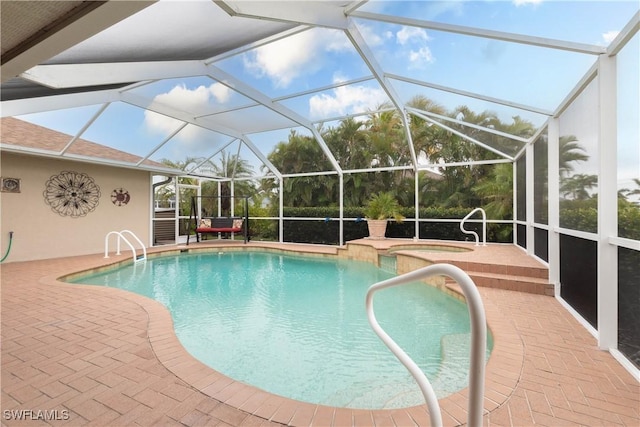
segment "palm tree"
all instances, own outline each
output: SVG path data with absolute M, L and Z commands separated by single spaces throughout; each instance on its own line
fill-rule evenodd
M 197 166 L 202 160 L 201 158 L 193 157 L 187 157 L 183 160 L 160 159 L 160 163 L 174 169 L 185 171 L 192 167 Z M 195 195 L 195 191 L 193 189 L 185 188 L 181 190 L 179 201 L 179 211 L 180 215 L 188 215 L 190 210 L 190 197 Z M 175 201 L 176 196 L 173 185 L 164 185 L 156 190 L 154 197 L 158 200 L 168 202 L 172 197 Z M 185 177 L 178 177 L 177 179 L 179 184 L 193 185 L 197 185 L 198 181 L 197 178 Z
M 517 115 L 512 117 L 513 119 L 513 123 L 504 127 L 500 129 L 513 135 L 519 136 L 525 138 L 531 137 L 535 132 L 535 126 L 530 122 Z
M 494 165 L 493 172 L 471 189 L 484 200 L 489 202 L 483 206 L 489 218 L 508 219 L 512 216 L 513 198 L 513 165 L 510 163 L 503 163 Z
M 560 184 L 560 193 L 565 197 L 575 200 L 585 200 L 591 197 L 587 190 L 597 186 L 597 175 L 578 174 L 570 175 L 575 169 L 575 163 L 587 161 L 589 157 L 584 147 L 578 141 L 574 135 L 566 135 L 559 138 L 559 162 Z
M 359 122 L 352 118 L 348 118 L 341 121 L 338 127 L 328 130 L 322 134 L 330 150 L 333 154 L 340 166 L 346 169 L 360 169 L 370 167 L 373 159 L 373 154 L 370 148 L 366 133 L 363 129 L 366 123 Z
M 187 157 L 183 160 L 174 161 L 166 158 L 160 160 L 160 164 L 161 163 L 171 168 L 179 170 L 186 171 L 191 167 L 197 166 L 202 160 L 202 158 L 194 157 Z M 193 178 L 181 178 L 180 183 L 193 185 L 197 184 L 197 179 Z
M 234 183 L 234 195 L 247 196 L 253 192 L 253 187 L 249 181 L 245 180 L 239 181 L 234 181 L 238 178 L 247 178 L 253 176 L 253 168 L 247 160 L 241 158 L 237 155 L 230 154 L 223 150 L 220 156 L 219 163 L 208 161 L 200 167 L 217 177 L 224 178 L 230 178 Z M 226 180 L 220 183 L 221 209 L 223 215 L 230 215 L 231 193 L 230 181 Z M 213 186 L 213 182 L 210 181 L 202 186 L 202 195 L 215 195 L 217 192 L 217 185 Z M 214 206 L 207 206 L 208 209 L 214 209 Z
M 313 137 L 298 134 L 294 129 L 290 133 L 286 142 L 279 142 L 268 156 L 268 158 L 271 162 L 280 172 L 284 174 L 325 171 L 333 169 L 317 141 Z
M 637 188 L 631 190 L 627 188 L 623 188 L 618 191 L 619 197 L 625 200 L 627 200 L 631 197 L 638 196 L 640 196 L 640 178 L 633 178 L 633 182 L 634 182 Z M 635 202 L 635 203 L 640 205 L 640 202 Z
M 631 190 L 628 194 L 628 196 L 640 196 L 640 178 L 634 178 L 633 181 L 635 184 L 637 188 L 633 190 Z
M 563 180 L 559 191 L 566 197 L 569 197 L 574 200 L 586 200 L 592 197 L 591 196 L 588 191 L 588 190 L 597 186 L 598 180 L 597 175 L 577 174 Z
M 212 161 L 201 158 L 193 157 L 188 157 L 181 161 L 175 161 L 167 159 L 161 159 L 162 163 L 173 168 L 186 171 L 195 166 L 199 165 L 199 169 L 204 172 L 220 178 L 232 178 L 230 179 L 249 177 L 253 175 L 253 168 L 248 161 L 222 151 L 219 164 Z M 202 195 L 211 196 L 217 196 L 217 181 L 211 180 L 206 180 L 201 183 Z M 252 193 L 252 185 L 247 181 L 240 181 L 235 184 L 235 194 L 248 195 Z M 217 209 L 217 203 L 213 201 L 208 201 L 202 200 L 202 208 L 210 212 L 215 212 Z M 223 214 L 230 214 L 230 198 L 222 198 L 222 210 Z M 221 183 L 221 196 L 230 196 L 230 188 L 228 180 Z M 195 178 L 181 178 L 181 184 L 197 185 L 198 180 Z M 195 195 L 194 191 L 190 191 L 191 195 Z
M 570 173 L 574 171 L 574 162 L 582 162 L 588 160 L 589 156 L 584 148 L 579 143 L 576 137 L 572 135 L 567 135 L 559 137 L 559 169 L 561 177 L 567 177 Z
M 367 132 L 376 164 L 374 165 L 380 167 L 410 164 L 409 150 L 408 145 L 404 136 L 404 129 L 401 118 L 398 115 L 397 110 L 390 110 L 370 114 L 367 124 Z M 382 104 L 379 109 L 387 108 L 391 106 Z
M 185 171 L 189 166 L 194 165 L 194 166 L 200 163 L 201 159 L 196 157 L 187 157 L 183 160 L 176 160 L 176 161 L 164 158 L 160 160 L 161 163 L 169 167 L 176 169 Z
M 375 162 L 375 155 L 365 122 L 360 122 L 350 117 L 341 121 L 339 126 L 323 132 L 323 136 L 330 150 L 334 155 L 339 165 L 344 169 L 363 169 L 370 168 Z M 344 201 L 346 206 L 362 206 L 368 195 L 376 191 L 377 181 L 373 173 L 346 173 L 344 177 Z M 337 203 L 337 182 L 334 189 L 335 193 L 330 199 Z
M 278 143 L 268 157 L 271 162 L 278 170 L 284 174 L 325 171 L 333 169 L 318 143 L 313 137 L 300 135 L 293 129 L 289 134 L 288 141 Z M 322 176 L 299 176 L 285 179 L 283 186 L 284 192 L 283 196 L 287 206 L 318 206 L 319 200 L 331 200 L 333 204 L 337 204 L 337 188 L 332 177 Z M 275 197 L 275 182 L 264 183 L 271 188 L 268 193 Z M 272 205 L 277 205 L 274 199 Z

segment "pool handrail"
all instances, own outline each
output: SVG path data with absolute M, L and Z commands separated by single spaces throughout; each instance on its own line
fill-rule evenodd
M 108 233 L 105 237 L 105 254 L 104 258 L 109 258 L 108 251 L 108 245 L 109 237 L 114 234 L 117 235 L 116 248 L 116 255 L 121 255 L 120 246 L 120 239 L 124 240 L 133 252 L 133 262 L 135 263 L 139 261 L 147 260 L 146 248 L 142 242 L 132 231 L 128 230 L 122 230 L 120 231 L 112 231 Z M 138 258 L 136 251 L 134 247 L 131 243 L 124 235 L 124 233 L 128 233 L 130 235 L 139 243 L 142 248 L 143 253 L 142 257 Z
M 467 425 L 473 427 L 482 426 L 484 391 L 486 341 L 487 330 L 485 311 L 479 292 L 475 284 L 468 274 L 458 267 L 450 264 L 435 264 L 379 282 L 371 286 L 366 295 L 366 309 L 369 322 L 372 328 L 382 341 L 407 369 L 415 379 L 423 394 L 429 411 L 431 426 L 443 426 L 442 417 L 437 397 L 430 383 L 423 372 L 417 365 L 395 342 L 380 326 L 375 317 L 373 309 L 373 295 L 379 290 L 413 282 L 435 275 L 443 275 L 454 279 L 460 286 L 466 299 L 471 323 L 471 336 L 468 415 Z
M 480 211 L 482 215 L 483 237 L 483 241 L 482 246 L 486 246 L 486 213 L 483 208 L 478 207 L 474 209 L 461 220 L 460 225 L 460 229 L 463 233 L 475 235 L 476 246 L 479 246 L 479 238 L 478 234 L 474 231 L 470 230 L 466 230 L 464 227 L 464 223 L 474 214 L 479 211 Z

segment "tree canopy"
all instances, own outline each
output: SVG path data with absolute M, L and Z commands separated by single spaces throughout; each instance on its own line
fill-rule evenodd
M 439 208 L 470 208 L 483 206 L 492 219 L 511 219 L 513 202 L 513 167 L 512 163 L 477 164 L 478 161 L 501 160 L 500 152 L 512 156 L 524 146 L 523 142 L 504 136 L 510 134 L 524 138 L 530 138 L 536 130 L 533 124 L 516 115 L 508 124 L 503 121 L 492 111 L 475 112 L 465 105 L 450 111 L 423 96 L 417 96 L 408 104 L 415 113 L 403 118 L 397 110 L 386 104 L 362 119 L 345 118 L 335 126 L 321 126 L 317 129 L 343 172 L 345 207 L 363 207 L 372 194 L 391 191 L 402 206 L 413 207 L 415 202 L 415 159 L 422 168 L 418 172 L 418 187 L 420 206 Z M 285 177 L 283 183 L 284 205 L 290 207 L 335 207 L 339 205 L 340 182 L 330 160 L 314 137 L 292 130 L 286 141 L 280 141 L 266 157 L 283 175 L 328 172 L 322 175 Z M 222 152 L 217 161 L 193 158 L 178 162 L 163 161 L 167 165 L 185 170 L 197 166 L 223 179 L 220 185 L 220 196 L 230 195 L 230 179 L 234 179 L 234 193 L 254 197 L 254 205 L 278 206 L 279 183 L 272 179 L 264 179 L 258 182 L 246 180 L 254 175 L 251 165 L 240 157 Z M 594 196 L 588 191 L 598 185 L 593 176 L 573 173 L 576 165 L 589 157 L 574 135 L 560 137 L 560 156 L 561 194 L 569 200 L 585 200 Z M 212 181 L 202 184 L 203 195 L 218 195 L 218 184 Z M 626 190 L 620 197 L 629 197 L 634 192 Z M 539 160 L 546 163 L 546 155 L 542 155 Z M 470 165 L 458 166 L 466 162 L 476 162 Z
M 532 124 L 516 116 L 511 123 L 503 123 L 495 113 L 487 111 L 477 114 L 464 105 L 450 112 L 426 97 L 416 96 L 408 105 L 424 114 L 409 115 L 408 124 L 411 140 L 407 137 L 403 120 L 399 112 L 388 105 L 383 105 L 362 120 L 351 118 L 344 119 L 337 126 L 318 129 L 337 162 L 344 171 L 344 206 L 363 206 L 371 194 L 387 191 L 392 191 L 403 206 L 413 206 L 415 198 L 414 154 L 419 165 L 432 164 L 432 171 L 419 171 L 419 190 L 421 206 L 461 207 L 476 207 L 485 199 L 495 207 L 501 199 L 504 205 L 494 210 L 502 218 L 511 216 L 511 203 L 505 203 L 513 194 L 504 181 L 500 190 L 508 191 L 500 196 L 487 194 L 491 181 L 506 175 L 507 166 L 494 173 L 495 165 L 457 166 L 441 167 L 440 164 L 500 159 L 499 151 L 512 156 L 525 144 L 498 134 L 502 132 L 524 137 L 532 136 L 535 130 Z M 297 174 L 305 172 L 332 171 L 331 164 L 314 137 L 291 132 L 287 141 L 280 142 L 267 157 L 283 174 Z M 339 202 L 339 182 L 335 175 L 286 178 L 284 184 L 284 205 L 289 206 L 337 206 Z M 428 115 L 443 126 L 438 125 L 422 117 Z M 473 190 L 485 180 L 481 190 Z M 368 168 L 378 169 L 370 172 L 361 172 Z M 485 129 L 500 131 L 492 134 Z M 449 117 L 450 121 L 445 122 L 442 117 Z M 460 134 L 470 135 L 466 140 Z M 461 120 L 474 126 L 463 124 Z M 411 152 L 411 142 L 415 151 Z

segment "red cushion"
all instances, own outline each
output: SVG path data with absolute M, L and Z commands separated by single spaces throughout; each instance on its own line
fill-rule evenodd
M 196 229 L 197 234 L 198 233 L 209 233 L 228 232 L 242 232 L 242 228 L 216 228 L 200 227 Z

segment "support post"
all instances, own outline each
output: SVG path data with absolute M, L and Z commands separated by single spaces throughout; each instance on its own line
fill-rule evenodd
M 548 248 L 549 282 L 554 285 L 554 293 L 556 297 L 560 297 L 560 263 L 559 234 L 557 230 L 559 226 L 559 189 L 560 185 L 559 162 L 559 124 L 557 118 L 551 118 L 548 123 L 547 134 L 548 132 L 548 165 L 547 169 L 548 175 Z
M 598 204 L 598 348 L 606 350 L 617 347 L 618 315 L 618 256 L 617 247 L 609 242 L 609 237 L 616 237 L 618 233 L 617 186 L 617 110 L 616 56 L 609 56 L 603 53 L 598 60 L 599 122 L 599 169 Z
M 526 223 L 527 253 L 531 256 L 535 256 L 535 241 L 534 218 L 534 179 L 535 175 L 534 164 L 534 149 L 533 144 L 528 144 L 526 147 Z

